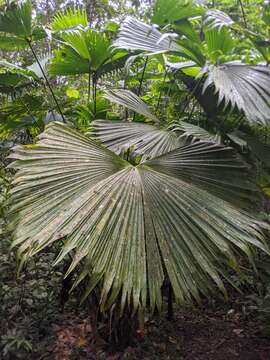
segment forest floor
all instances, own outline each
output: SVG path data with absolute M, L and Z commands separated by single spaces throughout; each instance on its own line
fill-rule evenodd
M 155 316 L 146 322 L 144 334 L 139 336 L 133 345 L 128 347 L 122 351 L 112 351 L 107 343 L 93 331 L 89 311 L 78 306 L 78 294 L 73 294 L 62 311 L 59 301 L 59 296 L 61 288 L 62 273 L 61 268 L 55 270 L 50 267 L 54 254 L 46 252 L 30 264 L 17 280 L 15 276 L 15 259 L 0 249 L 0 359 L 14 360 L 18 359 L 31 360 L 116 360 L 132 359 L 139 360 L 270 360 L 270 337 L 266 337 L 256 309 L 256 295 L 253 291 L 247 290 L 242 294 L 232 291 L 228 301 L 217 299 L 205 300 L 201 306 L 180 308 L 175 306 L 174 317 L 173 321 L 167 321 L 165 312 L 161 317 Z

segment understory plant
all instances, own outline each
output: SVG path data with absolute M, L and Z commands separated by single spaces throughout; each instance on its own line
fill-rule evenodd
M 252 264 L 257 249 L 269 254 L 267 235 L 270 226 L 255 215 L 260 208 L 261 189 L 256 185 L 257 170 L 262 168 L 268 177 L 264 154 L 269 154 L 267 144 L 262 144 L 260 131 L 267 134 L 270 118 L 270 96 L 269 39 L 261 40 L 262 35 L 249 30 L 221 11 L 208 9 L 194 1 L 157 0 L 153 9 L 152 25 L 130 17 L 123 21 L 118 33 L 92 29 L 83 10 L 75 9 L 56 15 L 49 29 L 41 29 L 31 22 L 31 1 L 25 0 L 0 12 L 0 35 L 5 40 L 2 44 L 6 49 L 29 48 L 36 62 L 26 68 L 6 61 L 1 62 L 0 84 L 9 81 L 8 86 L 2 86 L 3 100 L 8 108 L 3 116 L 18 132 L 25 128 L 15 126 L 26 117 L 31 120 L 26 128 L 33 143 L 15 146 L 9 158 L 15 160 L 8 166 L 16 170 L 9 200 L 9 228 L 13 234 L 13 247 L 17 248 L 20 271 L 30 258 L 56 242 L 61 243 L 61 249 L 55 260 L 54 266 L 70 257 L 66 277 L 74 273 L 72 289 L 84 283 L 83 301 L 94 293 L 98 295 L 98 306 L 102 313 L 115 311 L 119 317 L 140 315 L 162 309 L 164 283 L 170 284 L 176 303 L 197 301 L 219 290 L 227 297 L 224 280 L 229 281 L 229 270 L 240 272 L 239 257 L 246 256 Z M 41 61 L 33 43 L 41 38 L 47 40 L 48 33 L 53 40 L 54 51 Z M 49 89 L 49 101 L 40 98 L 40 87 Z M 11 103 L 17 105 L 17 113 L 10 107 Z M 27 92 L 29 101 L 21 103 Z M 265 23 L 269 27 L 269 18 L 264 16 Z M 79 75 L 82 81 L 76 90 Z M 267 193 L 268 183 L 263 187 Z

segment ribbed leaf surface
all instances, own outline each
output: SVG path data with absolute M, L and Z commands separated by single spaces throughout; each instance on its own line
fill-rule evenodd
M 221 28 L 225 27 L 229 27 L 233 25 L 234 23 L 234 21 L 225 13 L 219 10 L 208 10 L 205 15 L 205 19 L 204 22 L 208 27 L 221 29 Z
M 204 9 L 196 4 L 195 5 L 193 0 L 156 0 L 153 11 L 154 12 L 152 20 L 154 24 L 162 25 L 166 25 L 173 22 L 201 15 L 204 13 Z
M 220 143 L 220 136 L 217 134 L 212 134 L 207 131 L 199 126 L 189 123 L 182 121 L 179 124 L 175 125 L 173 125 L 173 129 L 181 133 L 181 137 L 191 138 L 191 140 L 199 140 L 211 143 L 211 142 L 216 143 Z
M 134 111 L 154 121 L 155 122 L 159 122 L 159 121 L 155 115 L 153 114 L 149 108 L 136 94 L 129 90 L 123 89 L 114 89 L 110 90 L 106 90 L 104 94 L 104 97 L 111 101 L 128 108 L 129 109 Z
M 218 66 L 210 66 L 208 70 L 208 76 L 204 84 L 204 91 L 209 85 L 214 85 L 219 95 L 219 103 L 224 101 L 226 107 L 230 103 L 233 108 L 236 107 L 244 112 L 250 122 L 255 122 L 263 124 L 268 124 L 270 120 L 270 68 L 266 66 L 256 66 L 232 63 L 228 63 Z
M 148 25 L 136 19 L 131 17 L 127 17 L 121 26 L 119 34 L 117 39 L 114 44 L 115 47 L 130 50 L 141 50 L 146 51 L 152 53 L 157 53 L 167 51 L 180 51 L 180 53 L 182 49 L 173 39 L 173 34 L 163 34 L 159 31 L 153 26 Z
M 93 133 L 101 142 L 104 145 L 119 155 L 123 149 L 132 148 L 134 152 L 139 154 L 145 158 L 152 158 L 171 151 L 183 145 L 184 141 L 178 139 L 176 134 L 172 131 L 160 130 L 153 126 L 142 123 L 99 120 L 97 120 L 92 123 L 93 129 Z
M 16 3 L 14 2 L 8 10 L 4 12 L 0 10 L 0 32 L 14 34 L 20 37 L 26 37 L 31 34 L 32 4 L 32 0 L 23 0 Z
M 162 302 L 161 287 L 163 283 L 165 268 L 171 282 L 177 302 L 198 298 L 201 293 L 205 294 L 214 288 L 213 282 L 223 291 L 222 276 L 229 264 L 236 268 L 235 254 L 242 252 L 251 255 L 251 244 L 266 250 L 259 225 L 251 216 L 240 211 L 234 206 L 216 196 L 216 189 L 224 183 L 224 191 L 231 187 L 227 182 L 232 169 L 232 189 L 238 180 L 239 195 L 248 190 L 242 174 L 244 168 L 241 162 L 233 156 L 232 151 L 212 144 L 193 144 L 137 166 L 133 166 L 85 136 L 59 123 L 51 123 L 36 145 L 16 147 L 13 156 L 16 160 L 12 166 L 18 170 L 14 182 L 11 198 L 14 220 L 11 226 L 15 228 L 13 245 L 19 245 L 19 254 L 23 260 L 60 238 L 65 238 L 65 244 L 58 257 L 57 262 L 73 249 L 73 261 L 68 272 L 72 271 L 79 263 L 84 264 L 75 285 L 83 279 L 88 278 L 87 296 L 98 282 L 102 285 L 101 304 L 102 309 L 107 308 L 120 296 L 123 309 L 127 301 L 136 310 L 139 305 L 145 307 L 148 302 L 152 310 Z M 202 185 L 208 183 L 212 191 L 206 191 Z
M 256 195 L 256 190 L 254 178 L 248 172 L 248 168 L 238 157 L 232 148 L 227 147 L 214 143 L 209 143 L 202 141 L 181 147 L 159 157 L 146 162 L 145 164 L 149 165 L 157 171 L 195 183 L 202 188 L 233 203 L 240 205 L 243 200 L 251 201 L 251 205 L 254 200 L 252 196 Z
M 81 8 L 75 9 L 70 8 L 68 9 L 62 13 L 60 12 L 55 15 L 52 22 L 51 27 L 53 31 L 69 31 L 77 27 L 77 26 L 81 26 L 86 27 L 88 23 L 87 18 L 86 10 L 80 9 Z

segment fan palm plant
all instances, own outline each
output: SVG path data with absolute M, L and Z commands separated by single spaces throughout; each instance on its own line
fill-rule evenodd
M 177 8 L 177 12 L 170 10 L 166 13 L 160 10 L 166 7 L 166 0 L 157 0 L 152 21 L 161 26 L 171 26 L 172 32 L 164 33 L 158 30 L 156 26 L 146 24 L 134 18 L 128 17 L 121 26 L 119 35 L 114 45 L 118 48 L 135 51 L 141 50 L 148 56 L 162 52 L 167 60 L 167 65 L 183 75 L 182 78 L 187 84 L 191 83 L 186 78 L 185 73 L 192 74 L 198 78 L 193 89 L 194 94 L 199 83 L 203 93 L 209 88 L 213 88 L 218 95 L 217 100 L 213 95 L 209 102 L 215 102 L 225 107 L 229 105 L 243 112 L 251 123 L 269 124 L 270 115 L 270 95 L 269 91 L 270 71 L 268 66 L 259 64 L 250 65 L 239 60 L 239 55 L 234 50 L 238 40 L 233 34 L 229 27 L 232 21 L 216 12 L 207 13 L 205 9 L 195 4 L 180 0 L 175 2 L 173 8 Z M 194 17 L 198 13 L 204 16 L 203 33 L 198 33 L 198 26 Z M 196 95 L 203 106 L 202 94 Z M 258 54 L 257 63 L 262 60 Z M 183 19 L 180 13 L 183 8 Z M 173 62 L 169 61 L 172 57 Z
M 123 67 L 127 58 L 126 52 L 112 52 L 111 42 L 105 32 L 96 31 L 90 28 L 90 24 L 87 23 L 86 11 L 78 9 L 73 10 L 69 10 L 65 13 L 60 13 L 56 15 L 52 23 L 52 28 L 55 38 L 60 42 L 60 47 L 56 50 L 49 69 L 50 75 L 66 75 L 89 74 L 88 87 L 88 103 L 90 99 L 90 87 L 92 82 L 94 108 L 96 104 L 97 81 L 103 75 Z
M 217 288 L 227 295 L 223 281 L 227 278 L 228 269 L 239 270 L 238 255 L 245 254 L 252 263 L 252 256 L 257 248 L 269 253 L 269 248 L 263 232 L 269 226 L 255 218 L 254 205 L 260 196 L 251 169 L 232 148 L 217 143 L 216 138 L 204 132 L 201 140 L 191 141 L 182 135 L 189 130 L 183 126 L 170 129 L 162 127 L 158 116 L 136 95 L 128 89 L 110 89 L 105 92 L 106 99 L 137 112 L 150 123 L 97 120 L 92 124 L 92 131 L 86 136 L 65 123 L 51 122 L 34 145 L 15 147 L 10 157 L 15 160 L 11 165 L 16 171 L 10 198 L 10 227 L 13 231 L 13 247 L 17 247 L 21 267 L 30 258 L 55 242 L 62 241 L 63 245 L 55 261 L 56 265 L 69 254 L 72 260 L 65 276 L 76 273 L 73 289 L 84 280 L 85 288 L 84 300 L 97 286 L 101 289 L 100 307 L 103 312 L 118 302 L 122 313 L 128 306 L 134 315 L 138 310 L 148 308 L 153 311 L 162 307 L 162 288 L 165 278 L 169 279 L 177 302 L 200 300 L 200 296 L 215 292 Z M 185 75 L 186 68 L 196 76 L 192 80 L 206 89 L 214 85 L 219 94 L 219 101 L 235 105 L 246 114 L 249 120 L 265 123 L 269 120 L 269 89 L 266 85 L 270 74 L 267 66 L 227 63 L 227 55 L 234 49 L 235 39 L 224 26 L 220 31 L 206 28 L 203 41 L 197 31 L 198 23 L 195 17 L 205 15 L 205 9 L 191 1 L 170 1 L 171 8 L 166 8 L 164 0 L 158 0 L 155 7 L 153 21 L 161 26 L 170 24 L 176 33 L 163 33 L 154 27 L 129 17 L 123 24 L 114 47 L 145 52 L 147 56 L 163 53 L 168 66 Z M 114 67 L 117 55 L 112 55 L 108 38 L 102 33 L 98 33 L 88 27 L 84 12 L 78 11 L 56 16 L 51 29 L 61 44 L 48 70 L 56 75 L 87 73 L 94 75 L 93 82 L 107 67 Z M 193 130 L 193 138 L 200 132 L 199 128 Z M 121 53 L 121 59 L 128 55 Z
M 162 306 L 161 288 L 167 273 L 178 302 L 199 298 L 200 294 L 206 294 L 214 290 L 213 283 L 225 293 L 222 277 L 226 277 L 226 267 L 237 269 L 237 254 L 243 253 L 252 258 L 252 244 L 268 252 L 262 230 L 266 225 L 257 221 L 251 212 L 246 211 L 258 195 L 248 168 L 235 153 L 233 149 L 210 142 L 185 143 L 177 132 L 167 132 L 145 124 L 105 123 L 97 120 L 94 124 L 95 131 L 91 137 L 87 137 L 60 123 L 51 123 L 35 145 L 28 147 L 18 146 L 11 157 L 17 159 L 11 166 L 18 170 L 13 184 L 11 213 L 14 217 L 11 226 L 15 229 L 13 246 L 19 246 L 18 252 L 22 264 L 45 247 L 60 239 L 64 239 L 64 245 L 55 263 L 59 262 L 69 253 L 74 253 L 67 275 L 83 263 L 74 286 L 87 278 L 86 297 L 99 284 L 102 288 L 100 304 L 103 311 L 119 299 L 122 312 L 127 304 L 135 311 L 150 304 L 151 311 Z M 129 155 L 123 158 L 121 149 L 130 148 Z M 144 115 L 149 116 L 144 105 L 139 104 Z M 114 94 L 108 93 L 107 97 L 113 100 Z M 94 138 L 99 139 L 106 147 L 99 144 Z
M 32 0 L 21 0 L 17 2 L 11 2 L 4 10 L 0 12 L 0 35 L 1 39 L 0 44 L 0 48 L 11 50 L 13 49 L 29 47 L 42 75 L 42 76 L 45 81 L 53 98 L 59 113 L 61 114 L 63 121 L 65 121 L 62 111 L 41 62 L 34 49 L 33 44 L 36 40 L 40 40 L 47 37 L 46 31 L 41 27 L 36 26 L 32 20 Z

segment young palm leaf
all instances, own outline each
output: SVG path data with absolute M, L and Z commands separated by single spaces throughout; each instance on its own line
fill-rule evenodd
M 15 228 L 13 246 L 19 246 L 18 254 L 22 262 L 59 239 L 65 238 L 65 243 L 57 259 L 56 264 L 72 251 L 74 255 L 68 274 L 81 264 L 80 273 L 75 285 L 85 278 L 89 279 L 85 297 L 99 283 L 102 288 L 100 307 L 104 310 L 120 298 L 122 311 L 127 303 L 135 310 L 140 306 L 145 307 L 150 303 L 150 308 L 161 307 L 162 299 L 161 289 L 166 272 L 169 277 L 177 302 L 195 299 L 214 290 L 216 285 L 224 292 L 222 278 L 229 264 L 236 269 L 236 257 L 238 253 L 252 254 L 251 245 L 267 250 L 259 224 L 254 218 L 221 198 L 231 199 L 235 203 L 237 199 L 253 198 L 256 191 L 249 179 L 245 165 L 236 157 L 232 149 L 213 144 L 197 143 L 179 148 L 161 156 L 134 166 L 87 137 L 61 123 L 50 123 L 36 145 L 15 147 L 12 157 L 17 160 L 11 166 L 17 170 L 11 196 L 11 214 L 14 218 L 10 226 Z

